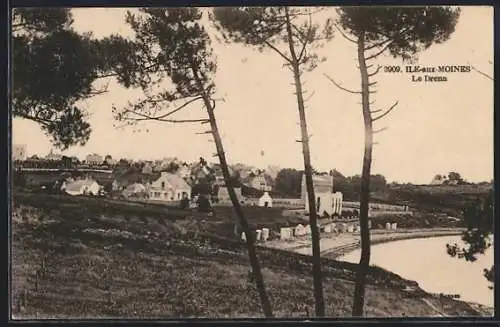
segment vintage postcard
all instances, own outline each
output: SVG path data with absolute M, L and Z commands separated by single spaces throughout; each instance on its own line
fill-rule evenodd
M 139 319 L 180 320 L 194 318 L 231 319 L 246 318 L 287 319 L 395 317 L 492 317 L 494 304 L 493 233 L 493 8 L 485 6 L 380 6 L 354 7 L 14 8 L 11 15 L 11 111 L 12 115 L 10 297 L 11 319 Z

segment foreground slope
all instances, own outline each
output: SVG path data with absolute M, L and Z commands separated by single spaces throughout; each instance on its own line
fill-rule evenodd
M 49 207 L 25 205 L 15 199 L 12 225 L 12 270 L 13 316 L 20 318 L 38 317 L 57 318 L 158 318 L 203 317 L 223 318 L 234 317 L 261 317 L 261 312 L 258 297 L 251 280 L 246 254 L 240 245 L 203 236 L 203 220 L 191 219 L 167 220 L 158 215 L 99 212 L 77 204 L 60 203 Z M 298 256 L 268 249 L 259 249 L 265 280 L 276 315 L 280 317 L 306 317 L 313 312 L 312 282 L 310 265 Z M 477 315 L 477 311 L 466 303 L 423 293 L 409 295 L 401 290 L 404 279 L 380 271 L 370 278 L 366 300 L 366 316 L 403 316 Z M 325 293 L 328 317 L 350 317 L 354 285 L 352 281 L 353 270 L 329 267 L 325 260 Z

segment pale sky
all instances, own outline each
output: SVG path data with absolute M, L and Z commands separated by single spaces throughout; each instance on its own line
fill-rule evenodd
M 378 85 L 374 110 L 388 107 L 397 100 L 400 105 L 387 117 L 375 123 L 375 128 L 388 127 L 386 131 L 375 135 L 372 174 L 382 173 L 389 181 L 420 183 L 429 183 L 434 175 L 455 171 L 471 182 L 490 181 L 493 177 L 493 82 L 473 71 L 469 73 L 445 73 L 449 81 L 440 83 L 412 83 L 410 74 L 380 73 L 377 77 Z M 299 169 L 304 168 L 301 144 L 295 141 L 300 138 L 297 108 L 291 74 L 277 54 L 269 50 L 261 53 L 254 49 L 237 45 L 220 44 L 214 40 L 213 45 L 218 61 L 216 80 L 217 91 L 226 100 L 217 104 L 216 114 L 230 165 L 237 162 L 264 167 L 270 164 Z M 336 88 L 322 74 L 327 73 L 344 86 L 353 89 L 359 88 L 360 82 L 354 46 L 337 33 L 335 38 L 320 51 L 329 58 L 314 71 L 304 75 L 305 89 L 314 94 L 307 104 L 307 118 L 311 139 L 312 163 L 315 168 L 326 171 L 333 168 L 348 176 L 361 173 L 364 132 L 359 96 L 346 93 Z M 82 103 L 88 110 L 93 131 L 87 144 L 83 147 L 75 146 L 61 153 L 83 158 L 89 153 L 110 154 L 116 158 L 151 159 L 176 156 L 182 160 L 192 161 L 202 156 L 213 162 L 215 147 L 209 136 L 194 134 L 207 130 L 206 125 L 193 124 L 185 125 L 147 122 L 136 127 L 150 131 L 134 132 L 132 127 L 117 130 L 113 126 L 112 105 L 121 106 L 141 95 L 141 91 L 124 89 L 111 80 L 109 92 Z M 418 65 L 427 66 L 472 64 L 491 75 L 494 67 L 488 62 L 493 60 L 493 7 L 464 7 L 455 32 L 447 42 L 432 47 L 419 55 Z M 127 36 L 134 34 L 124 22 L 126 9 L 87 8 L 73 10 L 76 30 L 93 32 L 97 38 L 116 33 Z M 27 145 L 27 153 L 45 155 L 52 147 L 49 139 L 34 122 L 17 118 L 13 120 L 13 143 Z M 177 117 L 201 118 L 206 116 L 200 103 Z M 402 61 L 385 55 L 376 61 L 381 65 L 403 65 Z

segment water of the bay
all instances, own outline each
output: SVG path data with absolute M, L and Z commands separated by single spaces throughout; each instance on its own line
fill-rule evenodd
M 461 300 L 477 303 L 492 307 L 494 302 L 494 291 L 487 288 L 490 284 L 483 275 L 483 269 L 490 268 L 494 263 L 493 246 L 483 254 L 479 254 L 475 262 L 468 262 L 463 259 L 453 258 L 446 253 L 446 243 L 460 243 L 460 236 L 442 237 L 405 240 L 375 245 L 372 246 L 370 263 L 391 271 L 406 279 L 417 281 L 422 289 L 428 292 L 450 294 L 459 294 Z M 356 263 L 359 262 L 360 250 L 356 250 L 338 258 L 338 260 Z

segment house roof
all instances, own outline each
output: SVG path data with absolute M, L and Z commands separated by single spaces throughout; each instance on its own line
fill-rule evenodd
M 160 174 L 145 174 L 141 172 L 128 172 L 124 174 L 117 174 L 115 178 L 115 180 L 119 185 L 123 185 L 127 186 L 136 183 L 143 181 L 141 182 L 146 182 L 153 181 L 159 178 Z
M 133 194 L 142 193 L 147 191 L 146 187 L 142 184 L 138 183 L 136 183 L 129 185 L 124 191 L 125 194 Z
M 179 176 L 175 174 L 167 173 L 163 172 L 160 178 L 164 178 L 173 189 L 191 188 L 184 179 Z
M 67 183 L 66 188 L 67 191 L 75 191 L 73 192 L 81 191 L 83 187 L 88 187 L 95 183 L 98 183 L 93 180 L 87 180 L 79 180 Z

